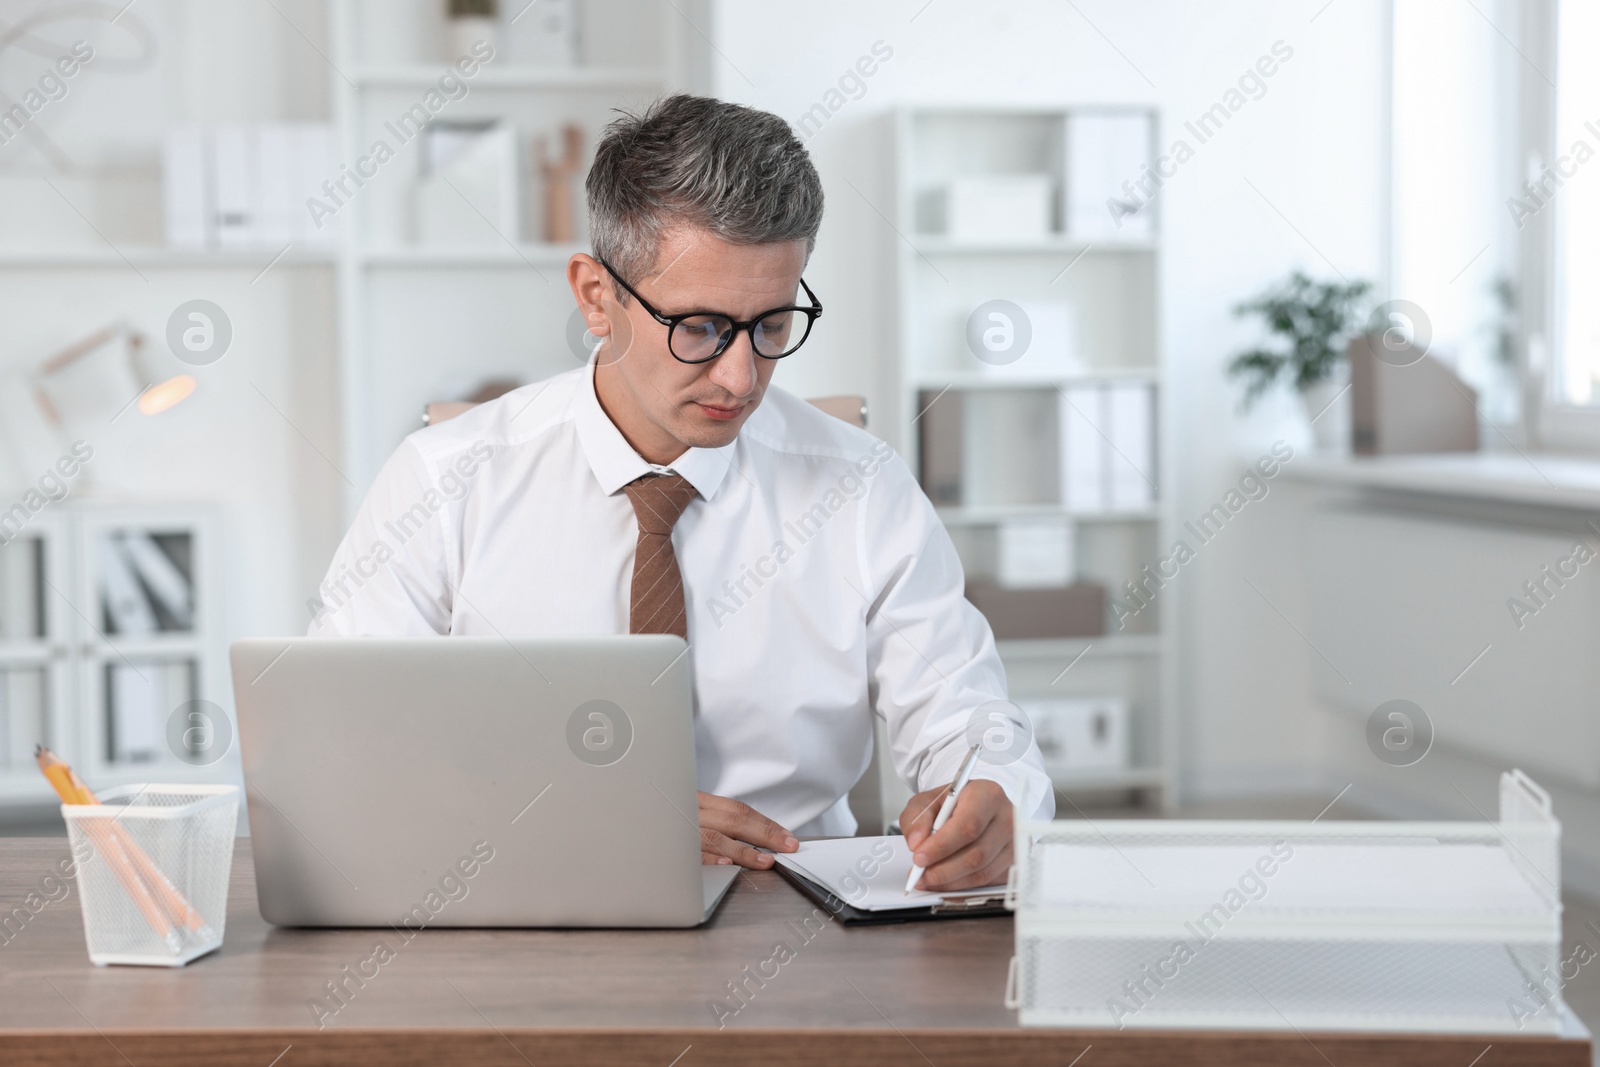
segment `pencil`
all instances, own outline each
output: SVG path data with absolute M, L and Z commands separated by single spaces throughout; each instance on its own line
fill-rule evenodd
M 121 825 L 112 820 L 87 819 L 82 821 L 81 828 L 106 858 L 118 880 L 154 931 L 175 955 L 182 952 L 182 938 L 173 928 L 174 921 L 194 931 L 206 925 Z M 99 805 L 99 801 L 68 765 L 40 744 L 35 753 L 38 765 L 66 805 Z M 147 886 L 141 878 L 141 869 L 153 884 Z M 157 894 L 165 898 L 159 905 Z

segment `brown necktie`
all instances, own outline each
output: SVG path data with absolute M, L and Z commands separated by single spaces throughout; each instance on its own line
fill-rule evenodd
M 671 540 L 672 530 L 688 504 L 698 494 L 693 485 L 679 474 L 642 476 L 624 487 L 633 505 L 638 525 L 638 536 L 630 599 L 630 634 L 669 633 L 687 639 L 685 599 L 682 578 Z

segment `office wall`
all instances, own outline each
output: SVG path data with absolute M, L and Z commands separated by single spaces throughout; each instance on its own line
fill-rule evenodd
M 59 167 L 26 135 L 0 147 L 0 245 L 6 250 L 0 295 L 0 376 L 26 372 L 53 352 L 120 318 L 146 336 L 148 364 L 159 377 L 191 370 L 200 381 L 196 395 L 162 416 L 146 418 L 133 411 L 82 432 L 96 452 L 85 473 L 96 493 L 110 498 L 217 502 L 223 516 L 224 637 L 302 630 L 308 619 L 303 602 L 324 571 L 339 531 L 337 460 L 337 373 L 331 268 L 281 264 L 262 274 L 271 253 L 221 269 L 177 266 L 150 247 L 162 244 L 161 147 L 164 128 L 181 121 L 327 121 L 330 73 L 316 49 L 326 50 L 324 5 L 317 0 L 283 0 L 270 4 L 143 0 L 113 28 L 102 22 L 69 22 L 40 28 L 48 41 L 88 37 L 98 56 L 70 82 L 70 92 L 33 119 L 59 151 Z M 178 362 L 165 343 L 167 318 L 181 303 L 198 297 L 218 303 L 233 322 L 233 345 L 219 361 L 197 369 Z M 14 47 L 4 55 L 4 88 L 15 96 L 49 61 Z M 0 499 L 8 506 L 37 470 L 16 471 L 0 456 Z M 129 60 L 142 52 L 133 22 L 148 27 L 155 47 L 149 63 L 135 70 Z M 9 24 L 36 5 L 0 5 L 0 17 Z M 231 706 L 229 693 L 205 694 Z M 114 249 L 126 250 L 134 264 L 123 263 Z M 89 268 L 74 256 L 99 256 Z
M 1253 459 L 1280 437 L 1299 449 L 1307 444 L 1304 418 L 1289 397 L 1264 403 L 1242 420 L 1223 370 L 1228 358 L 1257 338 L 1229 309 L 1296 266 L 1320 277 L 1377 278 L 1383 264 L 1384 80 L 1387 5 L 1377 2 L 1232 2 L 1225 8 L 1153 0 L 1012 0 L 983 3 L 917 0 L 869 5 L 833 0 L 783 8 L 724 0 L 714 6 L 714 84 L 717 95 L 769 109 L 796 123 L 877 40 L 894 54 L 808 141 L 825 183 L 829 213 L 807 278 L 829 309 L 824 330 L 778 372 L 778 382 L 801 393 L 865 392 L 877 407 L 890 403 L 891 292 L 888 273 L 894 245 L 886 113 L 896 105 L 1142 103 L 1162 109 L 1164 144 L 1225 95 L 1280 40 L 1294 54 L 1205 144 L 1187 135 L 1194 152 L 1162 190 L 1161 333 L 1174 373 L 1166 385 L 1175 398 L 1178 469 L 1163 474 L 1186 518 L 1219 501 Z M 1190 796 L 1324 787 L 1316 753 L 1326 739 L 1312 707 L 1309 650 L 1297 632 L 1308 615 L 1293 540 L 1299 527 L 1287 493 L 1275 488 L 1200 550 L 1178 579 L 1183 781 Z

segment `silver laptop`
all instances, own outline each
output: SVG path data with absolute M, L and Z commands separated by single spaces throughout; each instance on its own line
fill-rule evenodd
M 739 870 L 700 864 L 692 709 L 686 645 L 674 635 L 641 635 L 559 639 L 441 638 L 286 638 L 239 640 L 231 656 L 260 912 L 271 923 L 289 926 L 352 926 L 689 927 L 708 920 Z

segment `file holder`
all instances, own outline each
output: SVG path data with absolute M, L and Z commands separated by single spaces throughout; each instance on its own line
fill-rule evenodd
M 1548 794 L 1519 770 L 1500 778 L 1500 818 L 1493 822 L 1020 822 L 1007 904 L 1015 911 L 1015 948 L 1006 1001 L 1028 1026 L 1557 1034 L 1568 1015 L 1561 994 L 1559 827 Z M 1240 885 L 1194 871 L 1240 870 Z M 1248 858 L 1277 857 L 1256 867 Z

